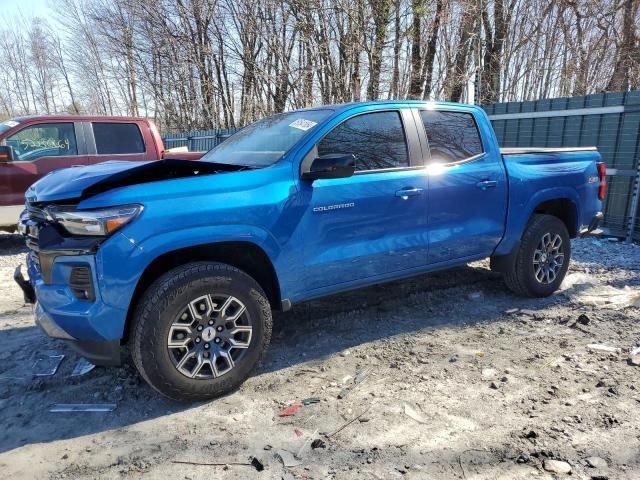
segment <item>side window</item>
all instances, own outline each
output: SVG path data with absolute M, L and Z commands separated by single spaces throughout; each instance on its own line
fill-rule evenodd
M 477 126 L 472 114 L 461 112 L 455 112 L 422 110 L 420 113 L 429 143 L 432 161 L 440 163 L 449 163 L 464 160 L 484 152 L 482 143 Z
M 354 154 L 356 158 L 356 170 L 361 171 L 402 167 L 410 166 L 406 139 L 399 112 L 395 111 L 385 111 L 359 115 L 343 122 L 328 133 L 317 145 L 319 156 L 334 154 Z
M 32 161 L 45 156 L 71 156 L 78 155 L 75 131 L 73 123 L 41 123 L 24 128 L 6 139 L 4 143 L 9 146 L 13 147 L 16 161 Z
M 134 123 L 102 123 L 92 122 L 94 136 L 96 145 L 97 154 L 136 154 L 145 152 L 145 145 L 138 125 Z

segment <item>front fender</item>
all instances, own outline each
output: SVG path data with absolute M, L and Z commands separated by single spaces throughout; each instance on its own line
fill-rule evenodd
M 132 246 L 127 256 L 122 256 L 122 248 L 112 254 L 107 242 L 98 252 L 99 258 L 102 296 L 105 303 L 127 309 L 130 304 L 136 286 L 146 268 L 157 258 L 167 253 L 184 248 L 207 244 L 234 241 L 246 241 L 254 244 L 266 253 L 278 274 L 278 261 L 281 250 L 277 242 L 270 233 L 260 227 L 249 225 L 223 225 L 191 227 L 149 236 L 139 243 L 129 239 Z

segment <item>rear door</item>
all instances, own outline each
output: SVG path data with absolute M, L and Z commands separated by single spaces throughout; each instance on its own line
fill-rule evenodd
M 317 180 L 313 182 L 301 181 L 300 185 L 303 202 L 307 206 L 301 220 L 301 227 L 305 237 L 304 246 L 305 283 L 308 291 L 394 272 L 426 264 L 427 260 L 428 238 L 426 228 L 426 206 L 427 180 L 423 167 L 422 154 L 414 119 L 409 109 L 367 112 L 350 117 L 335 127 L 320 140 L 304 160 L 309 161 L 319 156 L 338 154 L 354 154 L 356 158 L 356 174 L 349 178 Z
M 502 238 L 504 232 L 507 203 L 507 180 L 504 166 L 499 152 L 489 151 L 489 146 L 484 145 L 474 116 L 470 111 L 422 109 L 418 111 L 419 117 L 428 141 L 430 152 L 427 168 L 429 172 L 428 213 L 429 239 L 429 264 L 435 264 L 469 257 L 489 256 Z
M 27 188 L 41 177 L 54 170 L 79 165 L 85 165 L 87 161 L 84 138 L 80 122 L 48 121 L 47 122 L 30 124 L 10 135 L 2 141 L 3 145 L 13 146 L 15 161 L 6 163 L 0 163 L 0 205 L 5 206 L 24 205 L 24 193 Z
M 90 164 L 98 163 L 110 160 L 117 160 L 140 161 L 154 159 L 158 159 L 154 146 L 146 143 L 144 133 L 137 122 L 96 121 L 85 123 L 85 130 L 88 140 L 88 147 L 89 151 L 88 160 Z

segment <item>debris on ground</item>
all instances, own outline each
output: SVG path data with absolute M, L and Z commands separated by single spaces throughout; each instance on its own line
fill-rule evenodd
M 257 458 L 252 456 L 250 464 L 259 472 L 263 471 L 264 469 L 264 464 Z
M 257 458 L 253 457 L 250 462 L 237 462 L 233 461 L 227 462 L 202 462 L 198 461 L 176 460 L 171 460 L 171 463 L 175 464 L 179 464 L 199 466 L 214 466 L 218 467 L 239 466 L 250 466 L 254 468 L 258 471 L 264 470 L 264 466 Z
M 340 391 L 337 397 L 339 399 L 343 399 L 369 376 L 373 370 L 372 368 L 367 368 L 359 372 L 358 372 L 354 378 L 352 383 L 344 388 Z
M 325 448 L 326 448 L 326 444 L 323 440 L 319 439 L 315 439 L 311 444 L 312 449 Z
M 543 468 L 547 471 L 554 473 L 567 474 L 571 474 L 572 468 L 570 464 L 564 461 L 554 460 L 550 459 L 546 459 L 543 463 Z
M 48 410 L 55 413 L 59 412 L 108 412 L 112 411 L 116 409 L 117 405 L 113 403 L 108 403 L 104 404 L 55 404 Z
M 277 414 L 278 417 L 282 417 L 295 416 L 298 412 L 303 406 L 303 404 L 301 403 L 296 403 L 291 405 L 290 405 L 285 408 Z
M 586 464 L 590 467 L 592 468 L 601 469 L 606 469 L 608 466 L 607 462 L 603 458 L 595 456 L 593 456 L 585 459 Z
M 405 414 L 414 420 L 419 423 L 426 424 L 427 422 L 421 414 L 420 414 L 414 409 L 410 406 L 406 404 L 404 406 L 404 410 Z
M 362 417 L 370 410 L 371 406 L 365 409 L 365 410 L 355 417 L 345 423 L 340 427 L 332 433 L 327 435 L 327 438 L 330 438 L 334 436 L 343 430 L 357 420 L 358 420 Z
M 275 452 L 280 459 L 285 467 L 293 467 L 301 464 L 303 462 L 295 457 L 294 454 L 287 450 L 280 449 Z
M 580 314 L 578 318 L 577 319 L 577 323 L 581 324 L 582 325 L 588 325 L 590 322 L 590 318 L 585 314 Z
M 91 371 L 95 368 L 95 365 L 90 362 L 83 357 L 81 357 L 77 362 L 71 374 L 71 377 L 83 376 Z
M 589 344 L 588 346 L 587 344 L 587 349 L 594 351 L 601 352 L 618 354 L 622 352 L 621 348 L 608 346 L 609 345 L 597 344 Z
M 48 355 L 41 355 L 37 357 L 32 367 L 34 377 L 35 376 L 50 376 L 55 375 L 61 363 L 65 357 L 65 355 L 57 354 L 52 354 Z
M 302 404 L 305 406 L 308 406 L 312 404 L 318 403 L 321 401 L 319 397 L 310 397 L 302 400 Z

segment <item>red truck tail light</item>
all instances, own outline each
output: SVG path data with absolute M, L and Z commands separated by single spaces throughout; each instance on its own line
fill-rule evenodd
M 604 200 L 606 195 L 606 164 L 603 162 L 597 162 L 597 168 L 600 181 L 599 185 L 598 196 L 599 200 Z

